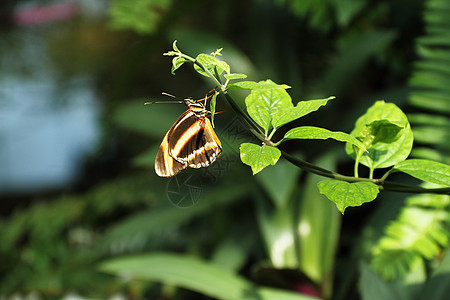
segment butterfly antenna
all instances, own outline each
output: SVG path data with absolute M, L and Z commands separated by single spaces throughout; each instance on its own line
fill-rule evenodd
M 177 97 L 173 95 L 168 93 L 162 92 L 162 95 L 168 96 L 172 98 L 176 99 L 178 100 L 164 101 L 152 101 L 144 103 L 144 105 L 155 104 L 160 104 L 177 103 L 184 103 L 184 101 Z

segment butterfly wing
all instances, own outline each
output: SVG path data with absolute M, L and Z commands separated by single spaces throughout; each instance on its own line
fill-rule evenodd
M 192 144 L 193 151 L 188 155 L 188 161 L 189 167 L 196 168 L 202 167 L 206 167 L 213 163 L 218 157 L 221 153 L 222 149 L 221 143 L 216 135 L 208 118 L 205 118 L 202 120 L 204 125 L 197 135 L 196 135 Z
M 178 126 L 180 122 L 182 122 L 186 115 L 189 111 L 184 112 L 175 122 L 168 131 L 165 136 L 157 152 L 155 160 L 155 170 L 158 176 L 163 177 L 170 177 L 175 175 L 182 170 L 187 168 L 188 164 L 180 162 L 173 158 L 170 153 L 169 148 L 169 138 L 174 128 Z
M 209 166 L 220 154 L 222 150 L 221 144 L 214 131 L 208 118 L 204 117 L 198 117 L 193 113 L 186 115 L 182 122 L 173 128 L 169 140 L 169 151 L 180 163 L 186 163 L 193 168 L 197 168 Z

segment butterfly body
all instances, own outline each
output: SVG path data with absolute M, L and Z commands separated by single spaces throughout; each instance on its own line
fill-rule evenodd
M 222 147 L 220 142 L 213 129 L 210 121 L 207 117 L 208 112 L 204 104 L 187 98 L 185 102 L 188 108 L 175 122 L 170 128 L 166 134 L 157 152 L 155 163 L 155 170 L 158 175 L 162 177 L 170 177 L 189 167 L 194 168 L 206 167 L 213 163 L 221 153 Z

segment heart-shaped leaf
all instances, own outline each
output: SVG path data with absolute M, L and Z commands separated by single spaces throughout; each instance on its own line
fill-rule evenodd
M 255 175 L 266 167 L 270 165 L 275 165 L 279 158 L 281 154 L 280 150 L 274 147 L 264 145 L 262 146 L 250 143 L 243 143 L 240 147 L 240 157 L 243 163 L 252 167 L 253 175 Z
M 406 116 L 395 104 L 382 101 L 377 101 L 366 113 L 357 120 L 354 130 L 349 134 L 363 141 L 368 151 L 362 154 L 360 161 L 362 164 L 372 169 L 390 167 L 401 161 L 405 160 L 411 152 L 413 140 L 413 134 Z M 352 144 L 346 144 L 346 152 L 355 159 L 357 155 Z M 375 133 L 370 139 L 367 139 L 368 135 Z M 402 129 L 397 132 L 398 136 L 394 133 L 401 127 Z
M 369 202 L 375 199 L 379 193 L 379 189 L 377 185 L 373 183 L 367 182 L 356 182 L 352 183 L 331 179 L 325 180 L 318 183 L 318 187 L 321 194 L 323 194 L 330 200 L 336 203 L 338 209 L 343 215 L 346 208 L 350 206 L 359 206 L 364 203 Z

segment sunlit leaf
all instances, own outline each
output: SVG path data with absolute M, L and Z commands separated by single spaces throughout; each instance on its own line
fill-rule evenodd
M 286 133 L 282 141 L 293 139 L 330 139 L 328 138 L 334 139 L 338 141 L 344 142 L 348 142 L 364 150 L 364 146 L 359 140 L 352 136 L 343 132 L 335 132 L 322 128 L 310 126 L 303 126 L 301 127 L 297 127 L 290 130 Z
M 421 180 L 437 184 L 440 184 L 450 186 L 450 167 L 449 165 L 433 161 L 421 159 L 410 159 L 397 163 L 393 168 L 392 172 L 399 171 L 410 175 Z
M 252 90 L 249 96 L 246 97 L 245 101 L 248 113 L 266 132 L 270 129 L 273 115 L 277 113 L 281 109 L 292 107 L 292 102 L 291 98 L 288 93 L 284 89 L 280 88 L 274 88 L 270 89 L 260 89 Z M 269 80 L 262 83 L 271 85 L 275 83 Z
M 353 130 L 350 134 L 362 140 L 366 144 L 371 147 L 367 148 L 368 152 L 363 153 L 360 162 L 364 165 L 372 169 L 390 167 L 401 161 L 405 160 L 411 152 L 413 141 L 413 134 L 406 116 L 395 104 L 382 101 L 378 101 L 368 109 L 366 113 L 358 119 Z M 370 127 L 371 124 L 379 127 L 384 124 L 385 125 L 391 123 L 399 127 L 404 127 L 401 131 L 401 135 L 390 140 L 384 140 L 388 143 L 382 141 L 375 143 L 377 136 L 371 136 L 372 140 L 365 140 L 370 134 L 370 130 L 375 127 Z M 354 147 L 347 143 L 346 148 L 346 152 L 353 157 L 356 157 Z M 379 132 L 384 134 L 392 131 L 381 131 Z M 377 123 L 376 121 L 383 121 Z
M 318 183 L 318 186 L 321 194 L 324 194 L 327 198 L 336 203 L 338 210 L 343 214 L 346 208 L 350 206 L 359 206 L 364 203 L 369 202 L 375 199 L 379 192 L 378 186 L 372 183 L 368 182 L 357 182 L 351 183 L 339 180 L 329 179 L 330 180 L 325 180 Z
M 240 157 L 243 163 L 247 165 L 251 166 L 253 174 L 254 175 L 261 171 L 266 167 L 270 165 L 275 165 L 279 158 L 282 153 L 277 148 L 265 145 L 261 146 L 250 143 L 242 143 L 240 149 Z
M 174 76 L 175 75 L 175 71 L 185 63 L 186 61 L 187 60 L 182 57 L 177 56 L 173 58 L 172 63 L 172 67 L 171 72 Z
M 295 107 L 288 107 L 279 109 L 274 115 L 272 122 L 272 126 L 276 129 L 292 121 L 302 117 L 308 114 L 317 110 L 322 106 L 326 105 L 328 101 L 335 98 L 334 96 L 324 99 L 303 101 L 298 102 Z
M 224 71 L 229 74 L 230 70 L 230 67 L 226 62 L 221 60 L 214 56 L 205 54 L 200 54 L 196 57 L 196 61 L 205 67 L 211 74 L 215 75 L 214 67 L 215 68 L 216 67 L 219 74 L 219 75 L 223 73 Z M 196 64 L 194 64 L 194 69 L 199 73 L 204 76 L 209 77 L 210 75 L 199 66 Z

